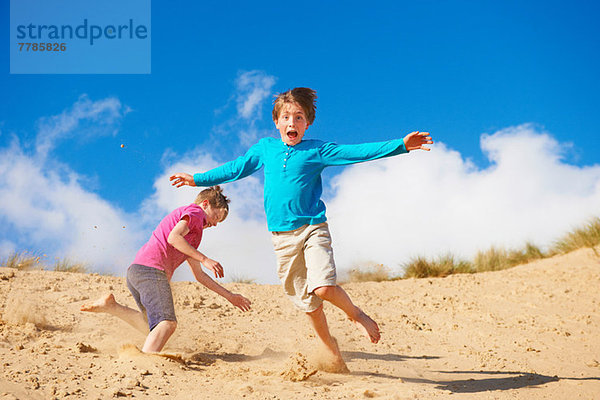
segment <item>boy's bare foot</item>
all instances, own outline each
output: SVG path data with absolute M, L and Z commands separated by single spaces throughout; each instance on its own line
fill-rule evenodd
M 321 371 L 333 373 L 337 373 L 344 374 L 351 373 L 347 366 L 345 362 L 342 358 L 337 358 L 328 362 L 324 360 L 318 360 L 315 364 L 315 368 Z
M 350 372 L 344 360 L 343 359 L 336 339 L 332 336 L 332 343 L 330 347 L 321 342 L 310 358 L 316 369 L 327 372 L 336 373 L 348 373 Z
M 93 312 L 106 312 L 110 309 L 117 304 L 113 294 L 111 293 L 107 295 L 100 298 L 94 302 L 89 304 L 85 304 L 80 307 L 80 311 Z
M 380 332 L 377 323 L 361 310 L 356 319 L 352 321 L 357 325 L 357 326 L 369 340 L 373 343 L 377 343 L 380 339 Z

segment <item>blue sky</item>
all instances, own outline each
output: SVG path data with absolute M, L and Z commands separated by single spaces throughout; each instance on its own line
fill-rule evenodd
M 422 199 L 445 198 L 470 187 L 474 176 L 481 180 L 508 171 L 489 186 L 518 181 L 530 171 L 555 171 L 554 180 L 567 175 L 577 187 L 555 186 L 552 176 L 526 199 L 539 200 L 523 218 L 536 213 L 535 207 L 563 214 L 553 227 L 542 226 L 540 235 L 515 223 L 505 227 L 453 226 L 454 222 L 425 213 L 420 221 L 398 233 L 400 242 L 416 231 L 428 236 L 445 230 L 453 237 L 464 237 L 465 243 L 445 244 L 443 236 L 431 247 L 415 245 L 381 258 L 390 264 L 421 252 L 431 256 L 449 249 L 469 256 L 478 247 L 496 243 L 512 246 L 510 230 L 527 232 L 517 238 L 539 240 L 544 244 L 568 227 L 598 213 L 600 134 L 600 29 L 597 23 L 600 8 L 595 2 L 539 1 L 490 1 L 343 2 L 237 2 L 227 4 L 152 2 L 152 73 L 147 75 L 9 75 L 9 1 L 1 0 L 1 63 L 0 152 L 4 155 L 0 199 L 6 210 L 1 214 L 0 253 L 25 250 L 47 253 L 49 257 L 85 258 L 99 269 L 119 272 L 128 255 L 111 258 L 108 254 L 139 247 L 160 216 L 187 199 L 163 178 L 178 167 L 193 173 L 229 160 L 242 153 L 261 136 L 277 134 L 270 120 L 272 94 L 297 86 L 316 88 L 319 97 L 316 121 L 306 135 L 343 144 L 399 138 L 414 130 L 430 131 L 436 141 L 429 160 L 419 154 L 414 164 L 402 159 L 403 172 L 389 177 L 371 191 L 392 199 L 385 206 L 408 206 L 385 191 L 385 186 L 398 186 L 413 194 L 416 207 Z M 338 260 L 348 268 L 353 259 L 379 261 L 377 255 L 339 253 L 358 246 L 346 232 L 372 229 L 371 225 L 341 227 L 351 214 L 365 214 L 345 178 L 388 164 L 327 170 L 325 191 L 332 230 L 340 232 Z M 248 246 L 255 226 L 266 241 L 260 195 L 261 175 L 232 188 L 233 206 L 240 204 L 240 214 L 231 225 L 239 235 L 232 244 L 217 240 L 208 247 L 219 255 L 228 246 Z M 95 253 L 80 248 L 94 245 L 73 231 L 92 225 L 96 206 L 106 210 L 122 230 L 117 236 L 128 245 L 107 241 L 100 261 Z M 263 240 L 254 262 L 231 261 L 234 272 L 273 283 L 273 260 Z M 488 202 L 489 217 L 507 214 L 524 203 L 515 200 L 523 190 L 508 185 L 506 198 L 497 205 L 485 197 L 484 182 L 464 201 Z M 32 201 L 17 201 L 14 178 L 27 181 L 22 197 L 39 190 L 59 190 L 50 202 L 43 191 Z M 87 210 L 76 216 L 68 214 L 75 207 L 59 196 L 74 189 Z M 439 173 L 424 177 L 408 188 L 417 165 L 425 169 L 438 164 Z M 471 240 L 468 231 L 503 231 L 504 236 L 489 235 L 482 241 Z M 437 182 L 442 172 L 453 170 L 438 157 L 443 157 L 463 175 Z M 58 127 L 69 116 L 78 122 L 70 127 Z M 529 228 L 549 218 L 524 220 Z M 426 202 L 428 207 L 440 210 L 449 205 Z M 385 241 L 375 253 L 398 245 Z M 523 156 L 504 168 L 512 153 Z M 46 221 L 39 229 L 28 218 Z M 577 212 L 560 212 L 569 203 Z M 40 143 L 50 144 L 46 152 L 40 152 Z M 262 253 L 269 266 L 259 267 Z M 544 183 L 543 175 L 527 177 Z M 553 195 L 571 194 L 552 202 Z M 259 197 L 251 202 L 242 193 Z M 7 155 L 20 155 L 9 163 Z M 527 164 L 539 156 L 539 164 Z M 456 186 L 440 190 L 452 181 Z

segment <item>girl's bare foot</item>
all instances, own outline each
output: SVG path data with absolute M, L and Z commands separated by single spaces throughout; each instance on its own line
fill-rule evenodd
M 357 326 L 369 340 L 373 343 L 377 343 L 380 339 L 380 332 L 377 323 L 361 310 L 357 317 L 353 321 Z
M 85 304 L 80 307 L 80 311 L 93 312 L 107 312 L 117 304 L 113 294 L 111 293 L 107 295 L 100 298 L 94 302 L 89 304 Z

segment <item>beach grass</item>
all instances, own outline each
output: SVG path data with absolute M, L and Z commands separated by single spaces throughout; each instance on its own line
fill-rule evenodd
M 383 264 L 370 263 L 369 265 L 356 267 L 348 271 L 348 282 L 375 282 L 388 281 L 393 280 L 400 279 L 400 277 L 394 276 L 389 268 Z
M 43 265 L 41 263 L 41 258 L 43 257 L 26 251 L 22 252 L 15 252 L 0 261 L 0 265 L 4 267 L 12 268 L 20 270 L 24 270 L 43 269 Z
M 53 271 L 64 272 L 87 273 L 90 271 L 88 266 L 86 263 L 78 262 L 73 261 L 67 258 L 56 261 L 53 267 Z
M 240 275 L 235 275 L 235 274 L 230 277 L 230 282 L 232 283 L 251 284 L 255 284 L 256 282 L 257 281 L 253 278 L 248 277 Z
M 472 263 L 457 258 L 451 254 L 446 254 L 431 260 L 421 256 L 412 259 L 404 265 L 404 278 L 444 277 L 452 274 L 461 273 L 470 273 L 474 272 Z
M 507 250 L 503 248 L 492 247 L 486 251 L 478 252 L 474 260 L 474 266 L 475 272 L 480 272 L 500 270 L 528 263 L 535 260 L 546 258 L 546 256 L 539 247 L 529 242 L 528 241 L 522 249 L 515 249 Z
M 583 226 L 575 229 L 569 232 L 555 242 L 550 251 L 553 254 L 564 254 L 575 250 L 581 248 L 587 247 L 593 249 L 597 256 L 598 255 L 597 250 L 594 248 L 600 244 L 600 217 L 595 217 Z
M 48 266 L 43 261 L 44 257 L 28 251 L 21 252 L 15 252 L 0 261 L 0 266 L 22 270 L 47 270 Z M 72 261 L 68 258 L 57 259 L 53 266 L 52 270 L 62 272 L 71 272 L 86 273 L 90 272 L 90 269 L 86 263 Z
M 591 248 L 597 256 L 600 256 L 596 248 L 600 243 L 600 217 L 595 217 L 583 226 L 568 233 L 558 240 L 554 244 L 547 252 L 542 251 L 539 247 L 529 241 L 520 249 L 507 249 L 493 246 L 486 250 L 477 252 L 472 261 L 459 260 L 450 253 L 435 259 L 430 259 L 421 256 L 412 259 L 404 265 L 404 273 L 402 278 L 413 278 L 442 277 L 458 273 L 472 273 L 501 270 L 529 263 L 533 261 L 550 257 L 559 254 L 565 254 L 583 248 Z

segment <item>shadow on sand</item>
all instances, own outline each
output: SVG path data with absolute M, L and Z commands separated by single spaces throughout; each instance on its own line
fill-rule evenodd
M 436 389 L 449 391 L 453 393 L 474 393 L 492 391 L 498 391 L 540 386 L 561 380 L 571 380 L 575 381 L 594 380 L 600 381 L 600 377 L 585 377 L 581 378 L 552 376 L 526 372 L 514 371 L 434 371 L 443 374 L 459 374 L 469 377 L 465 379 L 453 379 L 441 380 L 396 376 L 378 372 L 360 371 L 353 371 L 351 375 L 370 376 L 393 380 L 400 380 L 404 382 L 421 383 L 435 385 Z M 442 357 L 432 355 L 410 356 L 394 354 L 381 354 L 353 351 L 342 352 L 345 361 L 349 361 L 357 359 L 385 361 L 427 360 L 438 359 Z
M 600 377 L 578 378 L 561 377 L 514 371 L 436 371 L 445 374 L 461 374 L 475 376 L 479 377 L 475 378 L 452 380 L 433 380 L 421 378 L 400 378 L 406 382 L 434 384 L 436 389 L 445 390 L 455 393 L 473 393 L 502 390 L 519 389 L 529 387 L 534 387 L 561 380 L 600 380 Z M 500 378 L 493 375 L 505 375 Z M 486 375 L 491 375 L 491 377 L 482 377 Z
M 240 362 L 258 360 L 267 358 L 278 359 L 286 358 L 289 354 L 284 352 L 277 352 L 267 347 L 261 354 L 252 356 L 250 355 L 234 353 L 205 353 L 201 352 L 195 353 L 188 357 L 186 357 L 185 363 L 191 370 L 195 367 L 212 365 L 218 360 L 229 362 Z
M 420 356 L 410 356 L 394 354 L 389 353 L 385 354 L 370 353 L 357 351 L 342 351 L 342 356 L 346 362 L 351 361 L 357 359 L 372 360 L 387 361 L 403 361 L 412 359 L 414 360 L 418 359 L 423 360 L 439 359 L 439 356 L 430 356 L 426 355 Z

